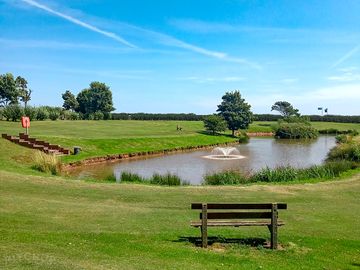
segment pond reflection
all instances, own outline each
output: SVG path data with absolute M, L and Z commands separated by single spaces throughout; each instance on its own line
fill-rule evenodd
M 236 146 L 241 155 L 246 157 L 241 159 L 207 159 L 203 157 L 211 154 L 211 149 L 180 153 L 169 154 L 164 156 L 154 157 L 147 157 L 135 160 L 124 160 L 114 163 L 107 163 L 76 168 L 69 173 L 80 178 L 91 177 L 101 179 L 106 175 L 113 173 L 118 176 L 124 171 L 135 173 L 145 177 L 150 177 L 155 173 L 163 174 L 170 173 L 175 174 L 194 185 L 199 185 L 203 180 L 204 175 L 226 170 L 239 170 L 248 173 L 258 170 L 267 166 L 272 167 L 290 165 L 296 167 L 306 167 L 317 164 L 321 164 L 324 160 L 329 150 L 335 146 L 335 138 L 328 136 L 322 136 L 315 140 L 278 140 L 270 138 L 251 138 L 248 144 L 241 144 Z

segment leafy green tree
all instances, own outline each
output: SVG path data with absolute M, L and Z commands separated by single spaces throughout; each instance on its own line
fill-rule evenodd
M 289 102 L 285 101 L 278 101 L 274 103 L 275 104 L 271 107 L 271 111 L 275 111 L 273 110 L 280 112 L 281 115 L 285 118 L 287 118 L 293 116 L 300 116 L 299 111 L 299 110 L 294 108 Z
M 205 129 L 212 132 L 212 133 L 214 136 L 216 132 L 221 132 L 225 131 L 227 127 L 227 123 L 226 122 L 221 116 L 215 114 L 213 115 L 208 116 L 203 120 L 205 128 Z
M 92 82 L 89 88 L 82 90 L 78 95 L 76 99 L 79 105 L 77 111 L 85 115 L 85 116 L 89 116 L 96 112 L 100 112 L 104 114 L 108 114 L 115 109 L 113 106 L 112 93 L 107 85 L 103 83 L 97 82 Z
M 27 104 L 31 99 L 32 90 L 28 88 L 26 79 L 25 79 L 20 76 L 18 76 L 15 80 L 17 90 L 20 100 L 20 101 L 24 103 L 24 107 L 26 110 Z
M 0 105 L 5 106 L 9 104 L 18 104 L 18 99 L 19 95 L 14 77 L 11 73 L 8 73 L 0 75 Z
M 228 127 L 232 132 L 233 137 L 235 134 L 235 130 L 242 129 L 246 129 L 252 121 L 252 117 L 253 115 L 250 109 L 252 106 L 245 102 L 245 99 L 241 98 L 240 92 L 236 90 L 232 92 L 226 92 L 222 99 L 222 103 L 218 107 L 217 112 L 224 118 L 227 123 Z
M 78 109 L 79 104 L 74 94 L 70 93 L 72 92 L 68 90 L 66 92 L 62 94 L 62 97 L 64 101 L 63 106 L 64 109 L 66 110 L 70 110 L 74 111 Z

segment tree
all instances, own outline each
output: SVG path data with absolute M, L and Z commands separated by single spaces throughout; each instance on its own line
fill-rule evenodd
M 203 120 L 204 124 L 206 130 L 211 131 L 214 136 L 216 132 L 221 132 L 225 131 L 227 126 L 226 121 L 220 116 L 215 114 L 207 117 Z
M 224 118 L 227 123 L 228 127 L 232 132 L 233 137 L 236 130 L 241 129 L 246 129 L 252 121 L 252 113 L 250 110 L 251 106 L 242 99 L 239 91 L 234 91 L 232 92 L 226 92 L 222 99 L 222 103 L 218 107 L 217 112 Z
M 106 84 L 98 82 L 92 82 L 89 88 L 82 90 L 78 95 L 76 99 L 79 105 L 77 111 L 87 116 L 96 112 L 100 112 L 104 114 L 108 114 L 116 108 L 113 107 L 112 94 L 109 88 Z
M 79 104 L 75 96 L 75 95 L 72 94 L 71 91 L 67 90 L 66 92 L 62 94 L 62 97 L 64 101 L 63 106 L 64 109 L 69 110 L 76 111 L 79 105 Z
M 30 89 L 28 89 L 27 84 L 28 83 L 25 79 L 20 76 L 18 76 L 15 81 L 17 90 L 20 100 L 20 101 L 24 103 L 24 107 L 26 110 L 27 104 L 31 99 L 32 90 Z
M 293 108 L 293 107 L 289 102 L 285 101 L 278 101 L 274 103 L 275 104 L 271 107 L 271 111 L 275 110 L 276 111 L 280 112 L 281 115 L 285 118 L 287 118 L 293 116 L 300 116 L 300 115 L 298 111 L 300 110 Z
M 11 73 L 8 73 L 0 75 L 0 105 L 5 106 L 9 104 L 18 104 L 18 100 L 19 94 L 17 89 L 15 80 L 12 74 Z

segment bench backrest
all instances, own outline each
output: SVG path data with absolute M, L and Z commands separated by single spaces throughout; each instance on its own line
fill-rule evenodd
M 201 210 L 200 219 L 203 219 L 203 216 L 206 215 L 206 219 L 262 219 L 269 219 L 273 218 L 273 213 L 280 209 L 287 209 L 287 203 L 191 203 L 191 209 L 197 210 Z M 228 209 L 230 211 L 224 211 Z M 244 211 L 249 210 L 251 211 Z

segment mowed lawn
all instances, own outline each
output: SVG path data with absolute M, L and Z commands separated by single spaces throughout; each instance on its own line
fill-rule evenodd
M 34 151 L 0 138 L 0 269 L 359 269 L 360 263 L 360 174 L 333 181 L 318 183 L 279 185 L 262 185 L 215 187 L 165 187 L 131 184 L 97 183 L 45 175 L 31 168 Z M 55 122 L 32 122 L 31 135 L 70 146 L 79 145 L 85 149 L 79 158 L 95 155 L 101 155 L 114 151 L 136 151 L 151 147 L 177 147 L 182 144 L 186 145 L 233 140 L 227 136 L 213 136 L 202 134 L 202 122 L 152 121 L 93 121 Z M 267 227 L 223 228 L 209 228 L 210 237 L 218 237 L 216 242 L 206 250 L 197 247 L 191 240 L 200 236 L 199 229 L 191 228 L 188 222 L 197 218 L 197 213 L 190 209 L 190 202 L 288 202 L 288 210 L 280 211 L 280 218 L 287 224 L 279 229 L 280 250 L 274 251 L 258 246 L 250 246 L 242 243 L 254 239 L 270 239 Z M 16 134 L 22 130 L 17 123 L 0 122 L 1 132 Z M 183 126 L 183 131 L 176 131 L 176 124 Z M 228 239 L 235 239 L 232 244 Z
M 256 185 L 241 187 L 164 187 L 130 184 L 109 184 L 67 180 L 57 177 L 31 176 L 9 172 L 0 171 L 0 269 L 7 269 L 359 269 L 360 261 L 360 206 L 359 202 L 360 184 L 360 174 L 347 179 L 314 184 L 274 185 Z M 219 241 L 212 245 L 207 250 L 196 247 L 189 239 L 200 236 L 199 229 L 189 227 L 189 221 L 198 217 L 195 211 L 190 210 L 190 202 L 288 202 L 288 210 L 279 211 L 280 218 L 287 224 L 279 229 L 279 241 L 282 249 L 274 251 L 260 246 L 245 245 L 240 242 L 228 243 L 230 239 L 270 239 L 267 227 L 217 228 L 209 228 L 209 237 L 218 236 Z
M 233 142 L 237 140 L 226 135 L 215 136 L 204 134 L 203 122 L 199 121 L 118 121 L 35 121 L 31 123 L 30 135 L 71 149 L 75 146 L 80 146 L 82 149 L 81 155 L 64 157 L 64 161 L 71 161 L 80 160 L 91 157 L 105 156 L 109 154 L 117 154 L 172 149 L 184 147 L 209 145 L 221 143 Z M 15 135 L 24 131 L 19 123 L 0 121 L 1 132 Z M 181 130 L 177 130 L 177 126 L 181 127 Z
M 220 136 L 213 136 L 204 133 L 203 122 L 199 121 L 124 121 L 119 120 L 115 121 L 35 121 L 31 123 L 30 135 L 71 149 L 75 146 L 80 146 L 83 150 L 80 155 L 64 157 L 65 162 L 75 161 L 92 157 L 105 156 L 109 154 L 116 154 L 173 149 L 185 147 L 210 145 L 220 143 L 234 142 L 236 139 L 229 137 L 230 132 Z M 317 129 L 335 128 L 341 130 L 355 129 L 360 131 L 360 124 L 321 122 L 313 122 L 312 125 Z M 12 122 L 0 121 L 0 127 L 1 133 L 6 133 L 14 135 L 24 131 L 19 122 Z M 255 122 L 250 126 L 249 131 L 254 132 L 267 132 L 271 131 L 271 125 L 276 122 Z M 178 125 L 182 130 L 177 130 Z

